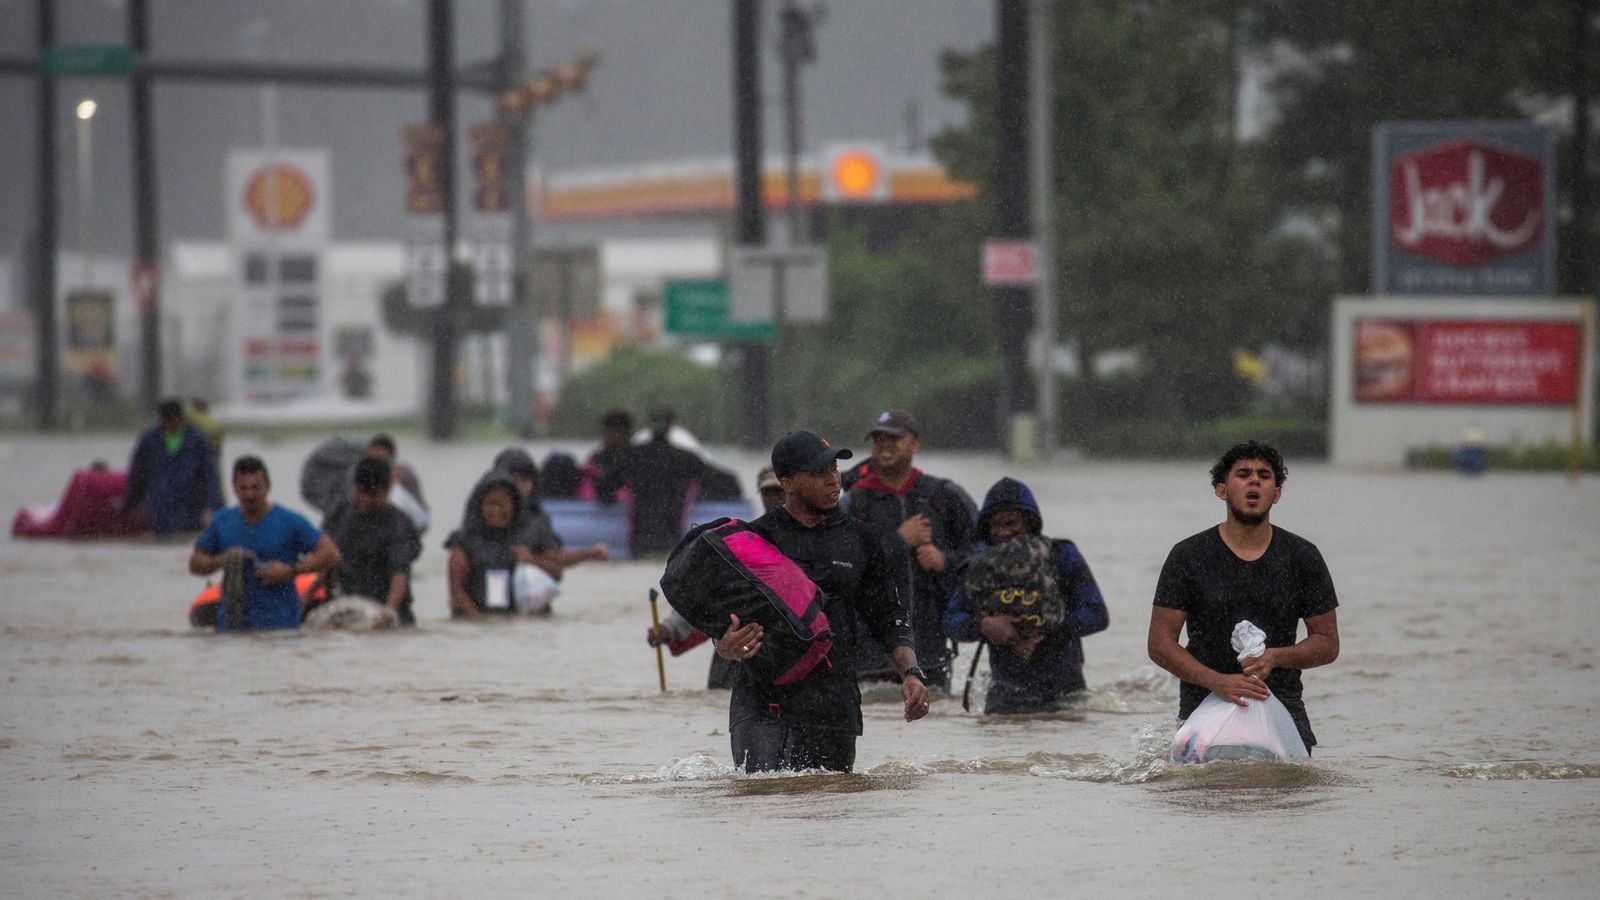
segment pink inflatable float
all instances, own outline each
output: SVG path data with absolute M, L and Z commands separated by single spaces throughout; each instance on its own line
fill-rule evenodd
M 126 489 L 127 472 L 85 469 L 75 472 L 59 501 L 53 504 L 25 506 L 17 512 L 12 525 L 12 536 L 30 538 L 120 537 L 148 532 L 148 525 L 139 512 L 121 509 L 121 502 Z

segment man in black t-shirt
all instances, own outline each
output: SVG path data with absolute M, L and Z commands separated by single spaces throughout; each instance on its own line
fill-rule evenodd
M 362 596 L 385 603 L 395 613 L 401 625 L 412 625 L 415 621 L 411 608 L 410 568 L 421 549 L 410 519 L 387 500 L 393 477 L 392 465 L 380 458 L 366 457 L 357 463 L 353 473 L 353 498 L 340 504 L 324 519 L 323 530 L 340 550 L 342 559 L 329 578 L 334 596 Z
M 1148 637 L 1150 659 L 1180 679 L 1179 720 L 1186 719 L 1210 692 L 1242 706 L 1275 694 L 1289 711 L 1308 749 L 1317 744 L 1302 700 L 1301 670 L 1331 663 L 1338 657 L 1337 597 L 1325 563 L 1314 544 L 1269 522 L 1271 508 L 1280 498 L 1287 473 L 1278 450 L 1262 442 L 1248 441 L 1230 448 L 1210 471 L 1215 495 L 1226 504 L 1224 523 L 1179 542 L 1171 551 L 1158 579 Z M 1233 628 L 1246 619 L 1266 633 L 1266 653 L 1240 662 L 1230 644 Z M 1306 623 L 1307 637 L 1296 642 L 1300 620 Z M 1187 626 L 1188 646 L 1179 646 L 1178 636 Z

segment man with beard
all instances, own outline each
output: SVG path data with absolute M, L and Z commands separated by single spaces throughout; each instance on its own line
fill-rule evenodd
M 1327 567 L 1314 544 L 1269 522 L 1271 509 L 1280 499 L 1287 472 L 1278 450 L 1267 444 L 1251 440 L 1231 447 L 1211 470 L 1213 490 L 1226 507 L 1224 522 L 1175 544 L 1160 573 L 1148 635 L 1149 658 L 1180 679 L 1179 721 L 1186 719 L 1211 692 L 1242 707 L 1275 694 L 1288 710 L 1308 750 L 1316 744 L 1302 697 L 1301 670 L 1331 663 L 1338 657 L 1337 597 Z M 1267 634 L 1264 654 L 1239 661 L 1230 643 L 1233 628 L 1247 620 Z M 1308 636 L 1296 643 L 1298 624 L 1304 619 Z M 1187 626 L 1188 646 L 1178 644 L 1179 633 Z
M 795 563 L 824 594 L 823 612 L 833 628 L 833 645 L 827 660 L 797 682 L 783 685 L 761 680 L 745 663 L 761 651 L 763 628 L 758 623 L 740 624 L 737 615 L 730 616 L 730 626 L 714 646 L 718 655 L 739 663 L 730 698 L 730 736 L 735 764 L 749 771 L 815 769 L 849 771 L 854 764 L 856 737 L 862 733 L 861 697 L 855 673 L 856 640 L 862 629 L 887 649 L 901 682 L 904 718 L 908 723 L 926 715 L 929 705 L 925 677 L 917 664 L 910 627 L 879 539 L 867 528 L 839 511 L 840 478 L 836 459 L 850 459 L 850 450 L 834 447 L 812 431 L 796 431 L 779 440 L 772 451 L 772 467 L 785 492 L 785 503 L 750 522 L 750 529 Z
M 956 586 L 955 570 L 970 548 L 974 535 L 974 513 L 969 497 L 951 481 L 927 474 L 914 465 L 922 428 L 914 417 L 902 410 L 887 410 L 876 418 L 867 435 L 872 443 L 872 467 L 861 473 L 846 495 L 847 514 L 878 532 L 896 580 L 900 596 L 910 612 L 917 654 L 929 673 L 929 687 L 940 692 L 949 690 L 951 653 L 943 625 L 945 609 Z M 861 642 L 857 660 L 858 673 L 866 680 L 892 676 L 881 647 L 868 640 Z

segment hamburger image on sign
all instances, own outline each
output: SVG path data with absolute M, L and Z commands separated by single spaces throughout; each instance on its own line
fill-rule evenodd
M 1409 324 L 1384 321 L 1362 320 L 1356 325 L 1356 399 L 1360 401 L 1394 401 L 1411 399 L 1414 377 L 1415 344 L 1413 331 Z

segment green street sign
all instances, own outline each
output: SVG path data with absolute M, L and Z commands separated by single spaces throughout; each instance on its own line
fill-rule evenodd
M 116 76 L 128 74 L 133 65 L 133 54 L 130 47 L 123 45 L 57 45 L 45 48 L 42 57 L 42 65 L 45 72 L 58 76 Z
M 663 288 L 664 326 L 668 333 L 685 337 L 732 342 L 773 342 L 777 333 L 772 321 L 740 322 L 731 319 L 731 300 L 727 282 L 723 280 L 703 280 L 699 281 L 667 281 Z

